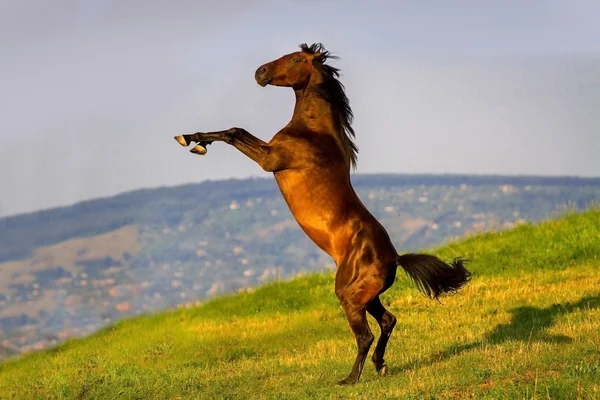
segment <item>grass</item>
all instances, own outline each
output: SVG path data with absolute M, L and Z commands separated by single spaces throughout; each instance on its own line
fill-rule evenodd
M 381 297 L 398 319 L 386 356 L 392 375 L 380 379 L 368 360 L 360 384 L 341 388 L 334 383 L 348 374 L 355 355 L 355 344 L 333 291 L 333 274 L 316 274 L 281 283 L 273 283 L 250 293 L 219 298 L 202 306 L 122 321 L 88 338 L 68 342 L 56 348 L 0 364 L 0 398 L 5 399 L 294 399 L 298 398 L 423 399 L 473 398 L 478 399 L 600 399 L 600 209 L 571 215 L 535 226 L 525 225 L 510 231 L 480 235 L 434 251 L 445 258 L 463 255 L 473 260 L 469 265 L 475 276 L 460 294 L 444 299 L 441 305 L 420 295 L 401 273 L 395 285 Z M 370 319 L 375 334 L 380 333 L 375 322 Z

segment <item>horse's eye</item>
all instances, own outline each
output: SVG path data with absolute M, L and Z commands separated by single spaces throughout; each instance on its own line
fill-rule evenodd
M 299 63 L 300 61 L 300 59 L 298 58 L 294 58 L 291 60 L 295 63 Z

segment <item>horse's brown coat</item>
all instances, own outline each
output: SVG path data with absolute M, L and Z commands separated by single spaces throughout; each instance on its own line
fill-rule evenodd
M 457 289 L 468 280 L 468 273 L 458 259 L 451 266 L 430 255 L 398 255 L 385 229 L 360 201 L 351 184 L 350 171 L 356 162 L 357 148 L 353 141 L 354 133 L 351 127 L 352 113 L 341 83 L 337 80 L 338 70 L 325 63 L 331 56 L 319 43 L 311 46 L 302 45 L 300 51 L 289 54 L 258 68 L 254 76 L 261 86 L 270 85 L 294 88 L 296 99 L 292 120 L 267 143 L 240 128 L 232 128 L 226 131 L 206 132 L 177 136 L 176 140 L 185 146 L 194 141 L 204 147 L 215 141 L 227 142 L 260 165 L 265 171 L 273 172 L 282 194 L 296 221 L 313 242 L 332 257 L 338 267 L 335 282 L 335 292 L 341 303 L 357 341 L 358 353 L 351 373 L 340 384 L 354 383 L 359 380 L 365 359 L 374 338 L 367 321 L 366 312 L 370 313 L 379 323 L 382 333 L 372 358 L 378 372 L 382 375 L 387 371 L 383 358 L 387 341 L 396 322 L 395 317 L 384 308 L 378 296 L 393 284 L 398 264 L 402 266 L 425 293 L 434 297 Z

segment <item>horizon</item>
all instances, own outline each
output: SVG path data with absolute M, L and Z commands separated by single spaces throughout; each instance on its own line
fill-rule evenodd
M 299 43 L 321 42 L 340 59 L 331 63 L 338 68 L 355 116 L 356 141 L 359 148 L 357 174 L 456 175 L 481 175 L 600 178 L 600 115 L 596 111 L 600 96 L 600 28 L 593 16 L 600 12 L 600 4 L 587 0 L 566 3 L 553 0 L 538 4 L 523 4 L 517 1 L 492 1 L 483 5 L 473 0 L 459 0 L 450 7 L 436 1 L 412 4 L 381 1 L 378 7 L 329 1 L 319 4 L 320 14 L 301 1 L 231 0 L 216 4 L 183 0 L 168 5 L 158 1 L 120 3 L 114 0 L 58 0 L 50 5 L 40 0 L 27 2 L 9 1 L 0 5 L 0 78 L 3 82 L 0 103 L 5 113 L 0 141 L 0 218 L 71 205 L 87 200 L 110 197 L 130 191 L 230 179 L 271 176 L 226 144 L 213 144 L 205 157 L 193 156 L 173 142 L 172 136 L 185 132 L 217 130 L 240 126 L 266 141 L 287 121 L 294 105 L 291 91 L 279 88 L 259 88 L 251 77 L 257 66 L 296 50 Z M 299 23 L 289 23 L 292 14 Z
M 350 177 L 388 176 L 401 177 L 424 177 L 458 178 L 460 177 L 471 178 L 475 177 L 480 178 L 518 180 L 537 179 L 544 181 L 549 181 L 565 179 L 573 179 L 579 181 L 600 185 L 600 176 L 553 175 L 503 174 L 479 174 L 457 173 L 422 173 L 368 172 L 362 173 L 353 172 Z M 14 214 L 4 215 L 0 215 L 0 220 L 7 218 L 19 218 L 19 217 L 40 212 L 51 212 L 55 210 L 73 207 L 83 203 L 106 200 L 136 192 L 157 190 L 164 189 L 177 189 L 186 186 L 200 185 L 208 183 L 214 183 L 234 181 L 244 181 L 257 180 L 270 181 L 274 184 L 277 184 L 271 175 L 261 176 L 233 177 L 213 179 L 209 178 L 201 181 L 193 182 L 180 183 L 172 185 L 165 185 L 150 187 L 140 187 L 119 192 L 107 195 L 81 199 L 71 203 L 58 205 Z

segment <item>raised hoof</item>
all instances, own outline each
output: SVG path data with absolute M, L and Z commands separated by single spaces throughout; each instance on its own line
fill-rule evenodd
M 198 144 L 193 148 L 189 151 L 192 153 L 199 155 L 204 155 L 207 153 L 207 149 L 204 147 Z
M 189 142 L 187 142 L 183 135 L 177 135 L 179 136 L 175 136 L 174 138 L 181 146 L 186 147 L 189 145 Z
M 377 370 L 378 375 L 382 377 L 384 377 L 388 375 L 388 369 L 387 365 L 383 365 L 382 367 Z
M 338 385 L 343 386 L 352 385 L 358 382 L 354 379 L 350 377 L 348 377 L 342 380 L 343 381 L 338 382 Z

